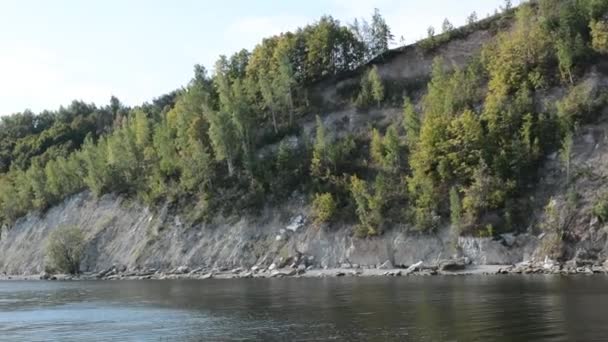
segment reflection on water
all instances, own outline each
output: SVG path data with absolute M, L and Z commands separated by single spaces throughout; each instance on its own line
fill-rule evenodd
M 58 282 L 0 282 L 0 340 L 15 341 L 71 341 L 94 340 L 99 341 L 132 340 L 137 341 L 292 340 L 450 341 L 605 341 L 608 334 L 608 277 L 495 276 L 475 277 L 339 278 L 313 279 L 274 279 L 138 281 Z

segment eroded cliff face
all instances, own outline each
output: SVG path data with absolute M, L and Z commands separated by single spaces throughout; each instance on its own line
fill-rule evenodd
M 234 217 L 215 217 L 208 223 L 193 226 L 182 223 L 187 221 L 167 207 L 153 210 L 120 196 L 107 195 L 96 200 L 88 191 L 71 197 L 43 214 L 32 213 L 2 230 L 0 240 L 0 271 L 12 274 L 37 274 L 44 270 L 46 239 L 51 231 L 61 226 L 70 225 L 81 227 L 86 235 L 87 245 L 81 267 L 82 271 L 100 271 L 114 265 L 168 269 L 180 266 L 201 267 L 247 267 L 285 262 L 291 257 L 305 255 L 315 267 L 336 267 L 346 263 L 374 267 L 388 260 L 395 266 L 411 265 L 417 262 L 431 263 L 456 255 L 468 257 L 475 264 L 512 264 L 534 258 L 542 258 L 543 233 L 540 228 L 543 218 L 543 209 L 552 198 L 562 204 L 567 201 L 565 175 L 556 156 L 548 157 L 538 185 L 529 191 L 533 198 L 529 226 L 513 228 L 522 233 L 505 234 L 496 238 L 461 237 L 455 240 L 450 234 L 449 227 L 443 227 L 434 233 L 420 233 L 406 223 L 388 228 L 382 236 L 366 239 L 354 238 L 354 226 L 336 224 L 330 227 L 317 227 L 311 224 L 308 200 L 302 195 L 294 194 L 280 206 L 266 208 L 257 214 Z M 605 192 L 608 145 L 606 135 L 608 127 L 606 112 L 597 114 L 601 121 L 580 128 L 577 132 L 572 160 L 577 176 L 575 182 L 581 201 L 568 228 L 572 233 L 565 246 L 568 258 L 590 258 L 603 261 L 608 254 L 608 227 L 592 217 L 591 208 Z M 377 66 L 384 79 L 411 82 L 428 77 L 433 59 L 438 56 L 443 57 L 448 67 L 462 66 L 492 38 L 492 32 L 480 30 L 463 39 L 453 40 L 429 53 L 416 46 L 402 49 Z M 402 115 L 400 107 L 358 111 L 341 98 L 341 90 L 358 83 L 357 76 L 351 76 L 338 81 L 320 83 L 315 90 L 332 110 L 323 116 L 325 126 L 337 135 L 365 133 L 372 121 L 379 126 L 394 122 Z M 593 70 L 585 77 L 592 87 L 608 88 L 608 67 L 599 65 L 598 70 Z M 299 122 L 305 135 L 286 137 L 290 143 L 300 144 L 310 137 L 314 128 L 314 114 Z M 544 96 L 546 104 L 562 97 L 566 89 L 551 89 Z M 258 152 L 276 148 L 277 143 Z
M 446 228 L 435 234 L 424 234 L 408 231 L 407 227 L 395 227 L 379 238 L 359 239 L 352 236 L 353 227 L 319 228 L 309 223 L 308 209 L 302 199 L 295 196 L 281 208 L 269 208 L 254 217 L 244 216 L 237 219 L 217 218 L 211 223 L 190 227 L 183 226 L 181 217 L 172 214 L 166 209 L 155 212 L 119 197 L 107 196 L 95 200 L 89 193 L 80 193 L 42 215 L 32 214 L 19 220 L 10 230 L 3 231 L 0 241 L 0 272 L 11 274 L 36 274 L 44 271 L 44 246 L 50 232 L 60 226 L 71 225 L 82 227 L 87 240 L 86 252 L 80 268 L 84 271 L 99 271 L 114 265 L 123 265 L 128 268 L 145 267 L 169 269 L 184 265 L 192 267 L 248 267 L 281 262 L 297 255 L 305 255 L 317 267 L 337 267 L 345 263 L 374 267 L 389 259 L 394 265 L 410 265 L 420 261 L 431 263 L 450 257 L 457 250 L 477 264 L 512 264 L 523 260 L 531 254 L 536 243 L 535 238 L 525 235 L 500 239 L 478 238 L 460 238 L 456 250 Z

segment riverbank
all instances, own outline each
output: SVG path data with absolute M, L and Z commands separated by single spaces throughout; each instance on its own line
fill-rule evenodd
M 444 260 L 432 265 L 425 265 L 419 262 L 408 267 L 395 267 L 388 261 L 376 268 L 354 265 L 343 265 L 337 268 L 322 268 L 306 267 L 302 265 L 278 268 L 273 264 L 268 267 L 253 266 L 249 270 L 240 267 L 232 269 L 211 269 L 202 267 L 194 268 L 183 266 L 167 270 L 159 270 L 151 268 L 141 268 L 130 270 L 123 266 L 115 266 L 97 273 L 88 272 L 77 275 L 55 274 L 43 273 L 39 275 L 0 275 L 0 280 L 132 280 L 192 279 L 196 280 L 215 279 L 268 278 L 313 278 L 336 277 L 387 277 L 410 276 L 432 276 L 441 275 L 448 276 L 485 275 L 526 274 L 543 274 L 566 275 L 582 274 L 587 275 L 608 273 L 608 263 L 603 264 L 577 261 L 572 261 L 565 263 L 559 263 L 548 260 L 541 262 L 524 262 L 513 265 L 474 265 L 468 264 L 466 258 Z

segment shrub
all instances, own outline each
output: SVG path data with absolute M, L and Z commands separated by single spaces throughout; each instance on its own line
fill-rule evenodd
M 333 197 L 331 193 L 324 193 L 320 194 L 316 194 L 313 203 L 313 215 L 315 224 L 319 224 L 328 222 L 330 222 L 336 211 L 336 204 Z
M 370 70 L 362 76 L 360 84 L 360 88 L 359 93 L 354 103 L 360 108 L 366 108 L 370 106 L 375 102 L 379 107 L 385 96 L 385 89 L 381 78 L 375 65 Z
M 600 53 L 604 54 L 608 53 L 608 21 L 603 20 L 601 21 L 596 21 L 591 24 L 592 45 L 593 49 Z
M 542 239 L 540 246 L 540 250 L 542 254 L 553 259 L 560 259 L 563 254 L 563 237 L 565 228 L 565 222 L 567 219 L 562 211 L 565 208 L 560 208 L 556 200 L 551 198 L 544 209 L 543 219 L 541 222 L 541 227 L 545 234 L 545 235 Z
M 608 200 L 607 196 L 603 196 L 594 206 L 592 210 L 592 214 L 596 217 L 603 223 L 607 222 L 608 220 Z
M 80 262 L 85 246 L 83 234 L 79 228 L 71 226 L 65 226 L 58 228 L 51 233 L 47 241 L 46 252 L 49 264 L 49 268 L 55 271 L 72 274 L 78 274 L 80 271 Z

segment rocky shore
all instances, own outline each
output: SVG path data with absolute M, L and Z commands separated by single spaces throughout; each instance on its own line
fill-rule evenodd
M 265 278 L 283 278 L 287 277 L 298 278 L 345 277 L 379 277 L 453 275 L 493 275 L 516 274 L 543 274 L 566 275 L 582 274 L 587 275 L 608 273 L 608 260 L 602 263 L 586 260 L 574 260 L 564 263 L 560 263 L 547 259 L 541 262 L 524 262 L 513 265 L 472 265 L 467 258 L 441 260 L 432 264 L 426 265 L 421 261 L 407 267 L 396 267 L 389 261 L 374 267 L 345 263 L 336 268 L 320 268 L 302 263 L 279 267 L 275 263 L 266 267 L 254 266 L 248 269 L 240 267 L 232 269 L 181 266 L 173 269 L 159 270 L 152 268 L 144 268 L 128 269 L 124 266 L 114 266 L 97 273 L 85 273 L 78 275 L 50 274 L 45 272 L 39 275 L 0 275 L 0 280 L 136 280 L 153 279 L 157 280 L 174 279 L 195 279 L 199 280 L 214 279 Z

